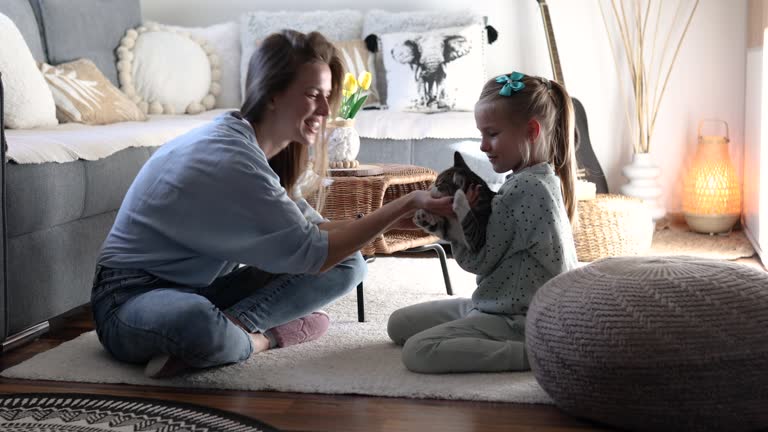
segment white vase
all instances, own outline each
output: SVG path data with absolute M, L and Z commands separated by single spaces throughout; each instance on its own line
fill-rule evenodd
M 621 194 L 640 199 L 649 206 L 653 220 L 656 221 L 664 217 L 666 213 L 664 206 L 659 202 L 662 194 L 662 189 L 658 181 L 660 173 L 660 168 L 653 160 L 650 154 L 646 153 L 635 153 L 631 164 L 624 167 L 622 172 L 629 182 L 621 187 Z
M 352 168 L 359 165 L 356 159 L 360 149 L 360 138 L 354 126 L 354 120 L 344 120 L 338 119 L 327 123 L 328 144 L 328 158 L 331 168 Z

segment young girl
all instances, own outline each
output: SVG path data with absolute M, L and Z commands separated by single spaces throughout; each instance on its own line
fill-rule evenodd
M 525 320 L 528 307 L 537 289 L 554 276 L 574 268 L 577 262 L 571 227 L 575 212 L 574 186 L 576 172 L 573 106 L 563 86 L 543 78 L 514 73 L 500 76 L 487 82 L 475 107 L 476 124 L 482 135 L 481 149 L 487 156 L 495 171 L 501 173 L 513 170 L 493 200 L 485 246 L 474 254 L 458 241 L 451 244 L 455 259 L 462 268 L 477 275 L 477 287 L 470 300 L 461 298 L 416 304 L 395 311 L 389 319 L 388 334 L 395 343 L 403 345 L 403 362 L 409 370 L 424 373 L 517 371 L 529 369 L 525 346 Z M 472 203 L 477 193 L 471 188 L 465 197 L 460 189 L 454 200 L 454 209 L 462 216 L 456 202 L 465 199 Z

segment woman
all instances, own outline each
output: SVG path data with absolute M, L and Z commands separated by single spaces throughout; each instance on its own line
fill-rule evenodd
M 122 362 L 148 363 L 144 373 L 157 378 L 175 375 L 185 370 L 239 362 L 267 349 L 291 345 L 318 338 L 328 328 L 329 316 L 316 310 L 347 293 L 364 278 L 366 266 L 358 250 L 381 233 L 397 224 L 410 225 L 409 218 L 418 207 L 441 213 L 451 212 L 449 199 L 432 199 L 426 191 L 415 191 L 358 220 L 329 223 L 293 192 L 302 189 L 305 193 L 321 184 L 322 175 L 306 175 L 308 149 L 317 142 L 313 165 L 320 174 L 327 168 L 323 132 L 327 117 L 338 104 L 343 69 L 336 49 L 321 34 L 284 31 L 266 38 L 250 61 L 246 85 L 246 96 L 241 110 L 222 114 L 210 123 L 166 143 L 144 164 L 126 195 L 99 257 L 92 294 L 93 313 L 99 339 L 107 351 Z

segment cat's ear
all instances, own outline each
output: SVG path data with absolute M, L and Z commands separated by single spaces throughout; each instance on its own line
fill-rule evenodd
M 454 155 L 454 167 L 463 167 L 468 168 L 468 167 L 460 152 L 455 150 Z

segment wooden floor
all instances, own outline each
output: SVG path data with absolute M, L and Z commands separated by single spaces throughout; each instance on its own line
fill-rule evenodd
M 252 417 L 287 431 L 444 431 L 448 432 L 473 431 L 493 432 L 500 431 L 529 431 L 552 432 L 607 431 L 612 429 L 570 417 L 553 406 L 537 405 L 429 400 L 352 396 L 333 396 L 310 394 L 182 389 L 123 385 L 107 385 L 0 379 L 0 393 L 49 392 L 104 394 L 162 399 L 199 404 Z M 6 369 L 94 328 L 88 307 L 83 307 L 51 322 L 51 331 L 31 343 L 0 355 L 0 369 Z M 747 259 L 740 262 L 763 268 L 759 260 Z

